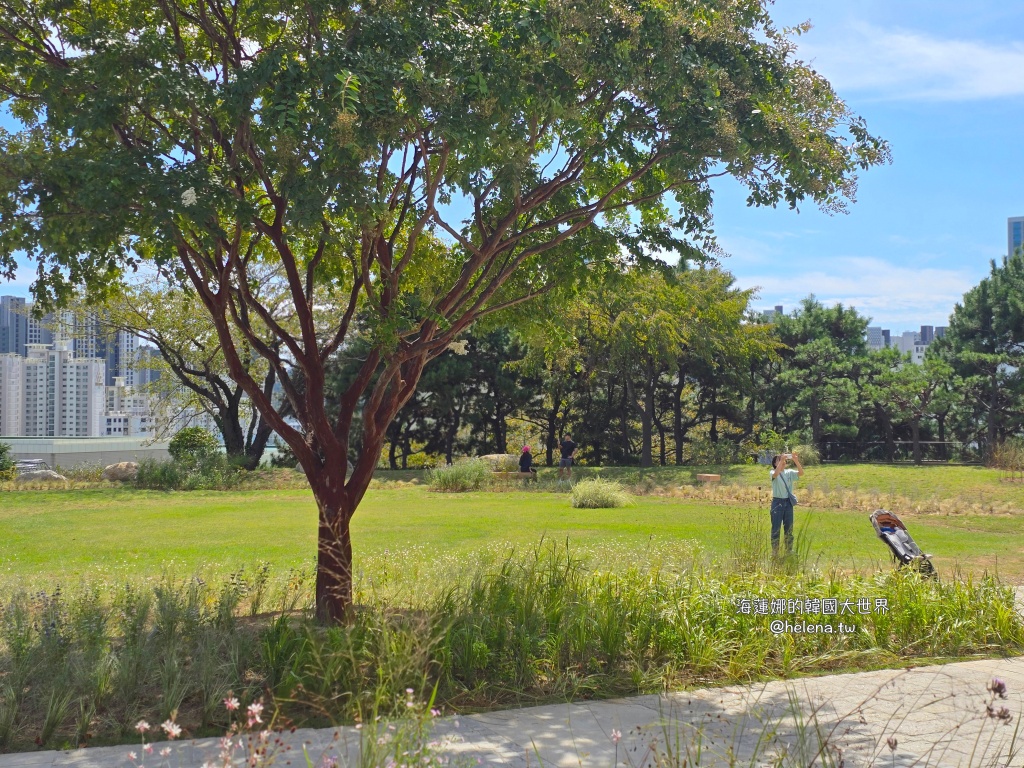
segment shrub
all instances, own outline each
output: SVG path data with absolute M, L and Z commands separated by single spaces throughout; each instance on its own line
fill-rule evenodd
M 167 451 L 176 462 L 199 462 L 219 451 L 219 444 L 216 438 L 204 428 L 198 427 L 187 427 L 177 432 L 171 440 Z
M 433 490 L 443 492 L 463 492 L 479 489 L 488 483 L 491 478 L 492 471 L 488 463 L 479 459 L 474 459 L 431 469 L 427 474 L 427 480 L 429 487 Z
M 580 480 L 573 488 L 571 494 L 571 503 L 574 508 L 594 509 L 601 508 L 615 508 L 625 506 L 631 503 L 631 498 L 629 494 L 618 482 L 597 478 Z
M 53 470 L 72 481 L 85 482 L 101 482 L 104 466 L 99 464 L 80 464 L 69 467 L 55 466 Z
M 791 453 L 796 453 L 804 466 L 813 466 L 821 463 L 820 454 L 817 448 L 810 444 L 801 444 L 793 447 Z
M 270 466 L 276 468 L 285 468 L 294 469 L 299 468 L 298 462 L 290 446 L 283 442 L 274 447 L 274 452 L 270 460 Z
M 239 485 L 246 473 L 237 466 L 232 464 L 223 453 L 213 453 L 204 457 L 183 460 L 159 461 L 148 459 L 140 462 L 135 481 L 136 487 L 157 490 L 227 490 Z
M 992 448 L 989 454 L 988 464 L 994 468 L 1007 472 L 1018 473 L 1024 471 L 1024 439 L 1016 438 L 1010 438 Z
M 756 443 L 758 450 L 774 454 L 781 453 L 786 451 L 786 446 L 793 442 L 785 436 L 771 429 L 765 429 L 761 431 Z
M 11 449 L 11 445 L 4 443 L 0 443 L 0 481 L 6 481 L 13 480 L 16 474 L 15 465 L 13 460 L 10 455 Z

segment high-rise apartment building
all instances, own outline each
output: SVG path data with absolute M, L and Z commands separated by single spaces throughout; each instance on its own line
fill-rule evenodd
M 116 386 L 116 379 L 122 379 L 123 386 L 132 387 L 136 385 L 137 373 L 136 367 L 139 349 L 139 340 L 137 336 L 123 331 L 118 331 L 107 337 L 107 347 L 105 351 L 106 367 L 106 386 Z
M 156 421 L 147 396 L 136 392 L 120 377 L 115 377 L 114 385 L 106 387 L 106 402 L 104 418 L 104 434 L 111 436 L 137 437 L 154 434 L 156 427 Z
M 24 377 L 24 357 L 13 353 L 0 354 L 0 436 L 7 436 L 14 437 L 23 435 L 24 413 L 24 399 L 23 395 Z
M 98 314 L 93 313 L 63 312 L 56 325 L 55 338 L 69 341 L 75 358 L 88 359 L 102 358 L 105 362 L 104 384 L 113 387 L 115 378 L 123 378 L 129 387 L 136 384 L 135 358 L 139 345 L 138 339 L 134 334 L 111 329 Z
M 886 347 L 886 341 L 885 330 L 880 327 L 869 327 L 866 329 L 867 337 L 866 339 L 868 348 L 874 350 L 879 350 Z
M 1007 219 L 1007 228 L 1008 244 L 1007 255 L 1012 255 L 1024 247 L 1024 217 L 1012 217 Z
M 23 364 L 23 435 L 45 437 L 90 437 L 105 434 L 103 417 L 105 402 L 104 379 L 105 362 L 98 358 L 75 358 L 69 342 L 58 342 L 53 349 L 43 345 L 29 345 Z
M 0 354 L 9 353 L 25 355 L 28 336 L 28 314 L 25 299 L 21 297 L 9 296 L 1 296 L 0 301 Z
M 900 336 L 893 338 L 893 346 L 905 354 L 910 354 L 912 362 L 916 364 L 922 364 L 927 346 L 922 340 L 920 332 L 912 331 L 906 331 Z
M 28 320 L 27 344 L 36 344 L 51 345 L 54 341 L 54 318 L 52 314 L 48 314 L 38 320 L 29 313 Z
M 931 343 L 934 339 L 934 327 L 929 325 L 922 325 L 920 328 L 920 339 L 922 344 L 927 345 Z

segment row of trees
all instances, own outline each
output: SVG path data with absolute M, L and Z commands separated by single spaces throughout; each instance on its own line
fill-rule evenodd
M 508 434 L 542 444 L 549 466 L 560 434 L 571 431 L 589 462 L 645 465 L 733 461 L 781 441 L 808 444 L 837 458 L 896 459 L 898 442 L 910 442 L 912 459 L 923 461 L 926 442 L 940 442 L 932 457 L 952 458 L 948 443 L 960 443 L 962 454 L 983 456 L 1010 436 L 1024 434 L 1021 363 L 1024 346 L 1021 300 L 1024 295 L 1024 257 L 1018 255 L 992 267 L 991 275 L 968 293 L 953 314 L 947 336 L 931 345 L 923 365 L 914 365 L 895 349 L 869 350 L 864 337 L 870 319 L 840 305 L 827 307 L 809 296 L 794 313 L 764 324 L 749 312 L 750 292 L 735 288 L 728 273 L 715 269 L 620 274 L 572 302 L 548 311 L 558 319 L 542 331 L 501 328 L 467 336 L 468 356 L 451 350 L 425 378 L 415 398 L 399 414 L 389 430 L 388 464 L 396 469 L 418 454 L 438 454 L 450 462 L 455 455 L 515 451 Z
M 524 442 L 540 447 L 543 460 L 551 466 L 560 436 L 571 430 L 589 463 L 654 465 L 734 461 L 779 443 L 809 444 L 835 458 L 895 459 L 899 442 L 910 442 L 912 459 L 922 461 L 929 440 L 942 444 L 930 455 L 950 459 L 946 443 L 957 442 L 978 456 L 1024 430 L 1021 396 L 1023 256 L 999 263 L 954 311 L 947 336 L 931 345 L 923 365 L 912 365 L 894 349 L 870 351 L 864 340 L 869 319 L 841 305 L 826 307 L 810 296 L 796 311 L 767 324 L 750 312 L 751 292 L 736 288 L 729 274 L 719 268 L 618 269 L 568 301 L 542 303 L 510 321 L 476 325 L 426 368 L 416 391 L 388 427 L 381 463 L 395 469 L 482 454 L 516 452 Z M 214 415 L 229 455 L 250 468 L 259 462 L 271 431 L 231 379 L 211 325 L 189 311 L 185 293 L 137 285 L 113 294 L 103 314 L 108 322 L 141 335 L 161 349 L 166 375 L 153 384 L 162 399 L 178 396 Z M 368 351 L 369 340 L 359 337 L 335 355 L 325 375 L 328 401 L 349 387 Z M 275 376 L 257 354 L 245 357 L 272 396 Z M 278 322 L 290 322 L 285 311 L 279 310 Z

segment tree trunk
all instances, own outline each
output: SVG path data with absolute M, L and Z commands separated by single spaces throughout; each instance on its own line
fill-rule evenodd
M 990 394 L 988 411 L 987 438 L 987 443 L 985 451 L 989 456 L 997 444 L 998 436 L 998 399 L 997 370 L 994 370 L 990 378 Z
M 920 441 L 920 418 L 915 418 L 910 421 L 911 423 L 913 458 L 915 465 L 922 465 L 922 459 Z
M 939 458 L 942 460 L 948 460 L 948 454 L 945 433 L 945 428 L 946 414 L 936 415 L 939 443 Z
M 666 429 L 659 418 L 656 422 L 659 435 L 660 449 L 659 451 L 660 465 L 665 467 L 667 462 L 666 449 Z
M 673 389 L 673 433 L 675 444 L 674 448 L 675 460 L 676 465 L 679 466 L 683 464 L 683 447 L 684 437 L 681 400 L 682 394 L 685 387 L 685 366 L 680 365 L 677 372 L 678 379 Z
M 885 444 L 884 450 L 887 461 L 894 462 L 896 450 L 892 421 L 881 405 L 876 403 L 876 417 L 881 425 L 883 432 Z
M 273 433 L 273 429 L 260 418 L 254 436 L 245 449 L 245 458 L 243 465 L 247 470 L 251 471 L 258 468 L 267 445 Z
M 812 396 L 810 403 L 810 416 L 812 432 L 812 442 L 817 449 L 821 451 L 821 439 L 820 416 L 817 396 Z
M 319 514 L 317 568 L 315 591 L 316 617 L 321 624 L 338 624 L 347 621 L 353 602 L 353 568 L 351 539 L 349 526 L 353 510 L 346 510 L 342 504 L 337 506 L 321 503 Z
M 495 418 L 494 429 L 496 453 L 501 454 L 507 454 L 507 425 L 500 401 L 495 403 Z
M 717 428 L 717 388 L 712 388 L 711 401 L 711 423 L 709 431 L 709 438 L 712 443 L 716 444 L 719 439 L 719 434 Z
M 215 420 L 221 432 L 226 454 L 229 458 L 243 459 L 246 455 L 246 448 L 245 433 L 242 425 L 237 401 L 227 403 L 218 408 Z
M 644 392 L 645 401 L 641 413 L 642 441 L 640 463 L 640 467 L 653 467 L 653 435 L 655 415 L 655 388 L 653 382 L 645 383 Z
M 398 470 L 397 451 L 399 441 L 397 437 L 391 441 L 389 445 L 389 468 L 393 470 Z
M 556 402 L 548 413 L 547 424 L 546 447 L 546 466 L 550 467 L 553 466 L 553 452 L 557 443 L 556 437 L 557 431 L 557 419 L 559 403 Z
M 754 366 L 752 364 L 750 374 L 751 372 L 750 381 L 751 385 L 747 408 L 747 421 L 745 433 L 747 437 L 753 437 L 757 422 L 757 402 L 756 395 L 757 391 L 756 380 L 756 374 Z
M 620 414 L 620 423 L 623 441 L 620 455 L 631 458 L 631 446 L 629 432 L 628 412 L 630 407 L 628 392 L 628 385 L 623 387 Z
M 445 448 L 446 464 L 453 464 L 454 444 L 459 428 L 461 421 L 461 414 L 456 410 L 453 415 L 453 420 L 446 435 L 444 444 Z

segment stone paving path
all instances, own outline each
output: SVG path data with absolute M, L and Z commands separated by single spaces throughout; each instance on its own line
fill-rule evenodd
M 1024 714 L 1024 661 L 1023 657 L 831 676 L 593 702 L 553 705 L 439 719 L 434 732 L 456 764 L 499 766 L 566 766 L 603 767 L 653 765 L 654 751 L 690 754 L 689 766 L 773 765 L 775 757 L 787 754 L 786 766 L 828 765 L 896 767 L 923 766 L 1024 766 L 1024 732 L 1016 736 L 1015 728 Z M 353 727 L 334 730 L 303 729 L 284 737 L 291 751 L 281 753 L 275 765 L 304 767 L 303 746 L 316 765 L 324 755 L 338 755 L 342 765 L 357 765 L 359 733 Z M 1 755 L 0 768 L 129 768 L 128 746 Z M 146 757 L 147 767 L 194 768 L 217 758 L 218 739 L 173 743 L 170 758 Z M 1005 725 L 985 712 L 993 697 L 987 687 L 994 676 L 1005 681 L 1008 691 L 1007 699 L 995 699 L 995 708 L 1007 706 L 1014 720 Z M 700 761 L 692 759 L 699 744 L 702 754 Z M 612 738 L 616 730 L 623 735 L 617 745 Z M 1018 754 L 1010 756 L 1015 735 Z M 893 736 L 895 750 L 886 743 Z
M 517 767 L 542 766 L 601 768 L 616 766 L 682 766 L 688 756 L 687 766 L 768 765 L 785 754 L 784 766 L 903 767 L 916 766 L 1024 768 L 1024 657 L 829 676 L 593 702 L 553 705 L 438 719 L 433 732 L 456 764 Z M 357 765 L 359 732 L 349 727 L 335 730 L 302 729 L 284 737 L 277 766 L 305 767 L 303 747 L 315 765 L 325 756 L 336 755 L 342 764 Z M 130 746 L 0 755 L 0 768 L 128 768 Z M 147 757 L 144 764 L 151 768 L 196 768 L 217 757 L 218 739 L 172 743 L 169 758 Z M 996 698 L 987 688 L 995 676 L 1006 682 L 1007 698 Z M 989 714 L 1005 706 L 1013 720 L 1007 724 Z M 654 763 L 654 755 L 676 754 L 675 762 Z M 1024 608 L 1023 587 L 1017 593 Z

